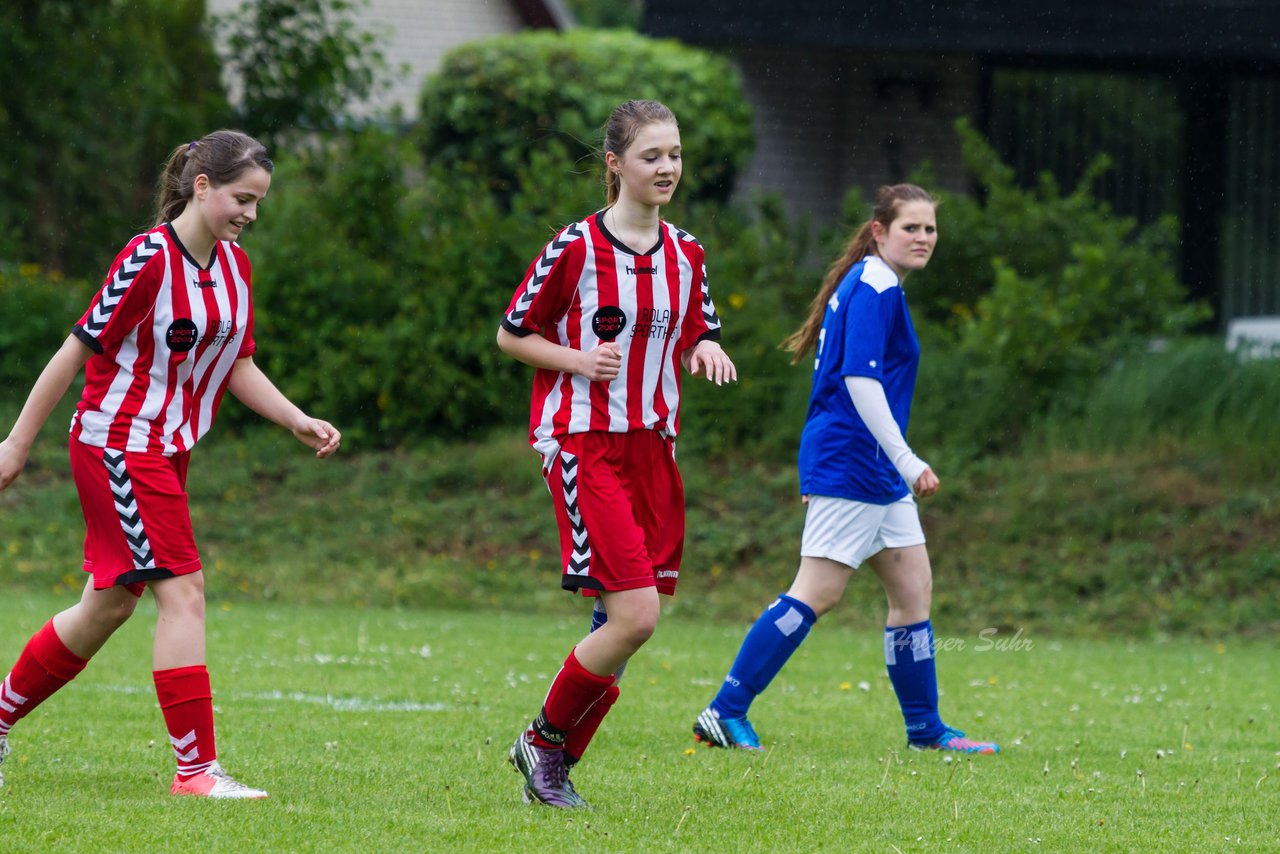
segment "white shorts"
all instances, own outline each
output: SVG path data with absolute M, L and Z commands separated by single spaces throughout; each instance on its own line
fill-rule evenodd
M 856 568 L 865 560 L 886 548 L 903 548 L 926 543 L 915 500 L 910 494 L 889 505 L 870 504 L 835 497 L 814 495 L 809 497 L 801 546 L 801 556 L 829 559 Z

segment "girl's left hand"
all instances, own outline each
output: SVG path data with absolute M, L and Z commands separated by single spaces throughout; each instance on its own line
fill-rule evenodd
M 705 339 L 695 346 L 686 357 L 685 366 L 692 376 L 705 375 L 710 382 L 720 385 L 727 381 L 737 381 L 736 368 L 729 357 L 717 342 Z
M 340 432 L 326 421 L 320 419 L 306 418 L 303 422 L 292 430 L 293 435 L 301 442 L 316 450 L 316 457 L 322 459 L 332 454 L 339 448 L 341 436 Z

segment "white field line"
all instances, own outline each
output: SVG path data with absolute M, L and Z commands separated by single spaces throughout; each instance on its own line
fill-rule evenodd
M 226 700 L 249 700 L 317 705 L 341 712 L 439 712 L 448 711 L 448 705 L 441 703 L 422 703 L 414 701 L 397 701 L 368 698 L 310 694 L 299 691 L 285 691 L 276 690 L 260 692 L 219 692 L 214 702 Z M 125 694 L 155 694 L 152 686 L 121 685 L 86 685 L 79 687 L 108 693 Z

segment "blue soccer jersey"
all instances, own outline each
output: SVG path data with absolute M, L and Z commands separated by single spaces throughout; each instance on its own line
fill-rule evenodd
M 909 494 L 909 488 L 859 416 L 843 380 L 847 376 L 869 377 L 881 382 L 893 417 L 905 437 L 918 367 L 920 348 L 900 283 L 892 269 L 877 256 L 868 256 L 849 270 L 828 303 L 817 347 L 810 404 L 798 454 L 801 494 L 830 496 L 885 506 Z

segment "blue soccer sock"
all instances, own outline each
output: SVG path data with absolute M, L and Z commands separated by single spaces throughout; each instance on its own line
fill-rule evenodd
M 744 718 L 751 703 L 766 688 L 806 637 L 817 618 L 813 610 L 803 602 L 783 594 L 765 609 L 746 635 L 735 661 L 711 705 L 712 709 L 722 718 Z
M 931 742 L 941 737 L 945 728 L 938 714 L 938 694 L 934 650 L 934 639 L 930 620 L 898 627 L 886 627 L 884 638 L 886 666 L 900 705 L 906 727 L 908 739 L 913 742 Z
M 591 618 L 589 633 L 593 633 L 607 623 L 608 617 L 606 607 L 602 597 L 595 597 Z M 614 673 L 615 682 L 620 681 L 624 674 L 627 664 L 625 661 Z
M 593 607 L 591 614 L 591 620 L 589 632 L 594 632 L 605 624 L 608 618 L 607 613 L 603 599 L 599 597 L 595 597 Z

